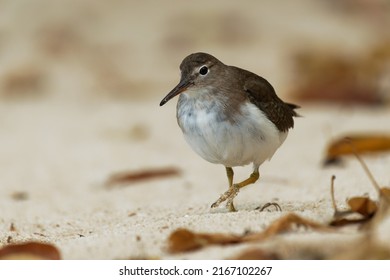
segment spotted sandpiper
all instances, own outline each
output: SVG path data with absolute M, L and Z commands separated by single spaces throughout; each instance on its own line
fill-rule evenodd
M 293 117 L 299 116 L 294 110 L 299 106 L 284 102 L 277 96 L 273 87 L 267 80 L 255 74 L 240 68 L 226 65 L 208 53 L 195 53 L 186 57 L 180 65 L 181 77 L 179 84 L 170 91 L 163 99 L 159 105 L 162 106 L 175 96 L 180 94 L 177 106 L 177 120 L 186 140 L 193 150 L 204 159 L 212 163 L 225 165 L 229 188 L 211 207 L 217 207 L 226 200 L 226 207 L 231 211 L 236 211 L 233 201 L 240 189 L 257 181 L 259 177 L 259 167 L 265 160 L 270 159 L 286 138 L 289 130 L 294 124 Z M 233 167 L 246 165 L 253 163 L 253 171 L 249 178 L 239 183 L 233 183 Z

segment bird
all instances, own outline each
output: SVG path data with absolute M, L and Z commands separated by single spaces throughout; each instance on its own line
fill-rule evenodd
M 180 64 L 181 77 L 179 83 L 160 101 L 160 107 L 179 94 L 176 110 L 177 121 L 186 141 L 197 154 L 205 160 L 211 163 L 224 165 L 228 181 L 228 190 L 219 197 L 210 207 L 214 208 L 226 201 L 226 206 L 230 212 L 236 211 L 233 201 L 241 189 L 256 182 L 260 178 L 259 167 L 263 162 L 270 159 L 285 140 L 290 129 L 294 128 L 294 117 L 299 116 L 296 110 L 300 106 L 282 101 L 277 95 L 273 87 L 266 79 L 251 72 L 234 66 L 227 65 L 208 53 L 199 52 L 188 55 Z M 248 178 L 238 183 L 233 182 L 234 174 L 233 167 L 248 165 L 252 163 L 252 172 Z

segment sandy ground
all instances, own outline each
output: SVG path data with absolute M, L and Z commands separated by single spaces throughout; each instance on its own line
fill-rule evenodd
M 315 253 L 302 256 L 302 248 L 313 253 L 319 248 L 330 253 L 359 238 L 360 234 L 354 227 L 334 233 L 303 231 L 278 236 L 260 244 L 241 245 L 222 247 L 216 246 L 185 254 L 169 254 L 166 249 L 168 236 L 176 229 L 182 227 L 201 232 L 219 232 L 241 234 L 248 231 L 261 231 L 273 221 L 291 211 L 320 222 L 329 221 L 333 216 L 329 188 L 331 175 L 336 174 L 336 197 L 340 207 L 345 207 L 345 198 L 367 194 L 376 199 L 376 194 L 358 162 L 352 158 L 347 159 L 343 167 L 322 168 L 326 144 L 334 137 L 351 132 L 389 132 L 390 108 L 343 107 L 336 105 L 306 105 L 298 112 L 304 117 L 296 119 L 296 126 L 271 161 L 260 167 L 261 179 L 254 185 L 243 190 L 236 199 L 237 213 L 228 213 L 223 209 L 209 209 L 211 205 L 227 187 L 224 168 L 204 161 L 193 152 L 185 142 L 175 118 L 176 99 L 161 108 L 158 103 L 178 81 L 178 66 L 184 56 L 194 51 L 208 51 L 229 64 L 240 66 L 266 77 L 285 100 L 289 100 L 288 92 L 291 87 L 289 53 L 303 45 L 329 47 L 348 53 L 358 53 L 383 35 L 376 26 L 383 23 L 382 14 L 374 6 L 364 17 L 357 11 L 351 17 L 336 13 L 322 1 L 240 1 L 238 7 L 235 1 L 195 2 L 173 1 L 157 7 L 154 1 L 107 2 L 103 1 L 67 1 L 66 5 L 43 0 L 34 4 L 0 1 L 0 70 L 1 74 L 0 131 L 0 245 L 31 240 L 49 242 L 58 246 L 64 259 L 121 259 L 125 258 L 200 259 L 229 258 L 249 247 L 267 248 L 289 258 L 316 258 Z M 103 184 L 112 173 L 174 166 L 182 171 L 180 176 L 153 180 L 107 189 Z M 390 185 L 390 153 L 385 153 L 364 158 L 380 185 Z M 255 208 L 270 201 L 278 202 L 284 211 L 258 212 Z M 251 167 L 236 168 L 236 178 L 243 179 L 249 174 Z M 384 226 L 379 235 L 383 237 L 390 234 L 390 226 Z

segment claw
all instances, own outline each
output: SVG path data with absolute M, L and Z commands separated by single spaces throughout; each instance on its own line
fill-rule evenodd
M 226 205 L 228 209 L 229 207 L 229 211 L 234 212 L 232 211 L 236 211 L 233 204 L 233 200 L 237 195 L 239 191 L 239 186 L 238 186 L 235 184 L 234 184 L 215 202 L 210 206 L 213 208 L 218 207 L 221 203 L 227 200 L 227 204 Z

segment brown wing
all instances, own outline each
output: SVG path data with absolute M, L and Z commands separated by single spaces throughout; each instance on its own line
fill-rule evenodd
M 247 80 L 244 85 L 244 89 L 247 94 L 249 100 L 260 109 L 264 112 L 267 117 L 273 122 L 280 131 L 287 131 L 294 126 L 294 122 L 293 118 L 299 115 L 293 110 L 299 108 L 299 106 L 292 104 L 283 102 L 276 94 L 274 89 L 270 83 L 262 77 L 255 75 L 251 76 Z

